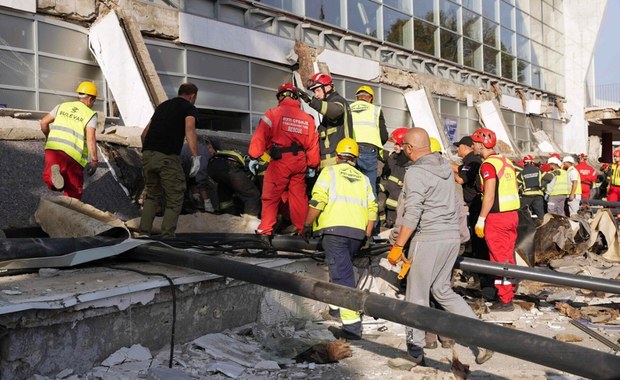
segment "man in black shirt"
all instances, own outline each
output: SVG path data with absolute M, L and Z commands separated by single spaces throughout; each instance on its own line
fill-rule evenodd
M 184 194 L 186 187 L 185 175 L 182 168 L 180 155 L 185 137 L 192 155 L 192 166 L 190 170 L 190 177 L 195 177 L 200 167 L 200 159 L 197 146 L 197 136 L 195 127 L 198 116 L 198 111 L 194 105 L 197 97 L 198 88 L 193 83 L 184 83 L 179 88 L 177 97 L 168 100 L 157 106 L 149 123 L 142 133 L 143 155 L 143 169 L 146 192 L 140 226 L 140 235 L 150 235 L 157 208 L 163 193 L 166 201 L 161 230 L 162 238 L 174 238 L 179 215 L 182 209 Z

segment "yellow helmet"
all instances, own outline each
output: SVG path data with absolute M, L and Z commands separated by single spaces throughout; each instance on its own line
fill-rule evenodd
M 82 81 L 78 86 L 76 90 L 77 93 L 85 94 L 97 97 L 97 88 L 95 84 L 95 83 L 88 81 Z
M 440 142 L 435 138 L 434 137 L 430 137 L 430 149 L 432 153 L 439 152 L 443 151 L 442 150 Z
M 357 158 L 359 155 L 359 150 L 358 145 L 354 139 L 350 138 L 344 138 L 337 144 L 336 149 L 337 154 L 351 155 Z
M 356 97 L 360 92 L 364 92 L 368 94 L 373 98 L 373 103 L 374 101 L 374 92 L 372 88 L 368 86 L 365 85 L 360 87 L 356 90 Z

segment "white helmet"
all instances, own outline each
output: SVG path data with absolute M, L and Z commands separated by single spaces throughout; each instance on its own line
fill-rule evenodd
M 562 162 L 556 157 L 549 157 L 548 161 L 546 162 L 549 164 L 556 164 L 557 166 L 561 166 Z
M 564 157 L 562 162 L 565 163 L 567 162 L 573 164 L 573 165 L 575 164 L 575 160 L 574 160 L 573 156 L 569 156 L 571 155 Z

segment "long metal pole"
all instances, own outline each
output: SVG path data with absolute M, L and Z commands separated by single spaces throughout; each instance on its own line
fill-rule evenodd
M 365 314 L 453 338 L 463 345 L 480 346 L 518 358 L 589 378 L 604 379 L 617 379 L 620 372 L 620 357 L 591 349 L 476 320 L 363 291 L 276 270 L 261 267 L 232 260 L 188 251 L 183 251 L 171 248 L 146 245 L 134 248 L 129 253 L 133 258 L 192 268 L 219 275 L 233 278 L 350 309 L 363 311 Z

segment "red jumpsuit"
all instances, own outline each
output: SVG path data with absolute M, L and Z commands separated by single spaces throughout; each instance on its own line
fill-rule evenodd
M 597 174 L 595 169 L 589 165 L 585 161 L 581 161 L 575 166 L 578 171 L 580 175 L 581 183 L 582 195 L 582 199 L 590 199 L 590 194 L 592 187 L 594 183 L 597 179 Z
M 300 232 L 302 230 L 308 207 L 305 179 L 305 174 L 308 167 L 317 168 L 320 162 L 318 138 L 313 118 L 301 110 L 299 101 L 286 96 L 277 106 L 268 110 L 262 117 L 252 137 L 249 148 L 249 157 L 256 158 L 268 151 L 272 158 L 265 173 L 261 200 L 262 200 L 261 222 L 256 232 L 260 234 L 271 235 L 276 221 L 279 205 L 284 193 L 288 191 L 288 198 L 291 221 Z

